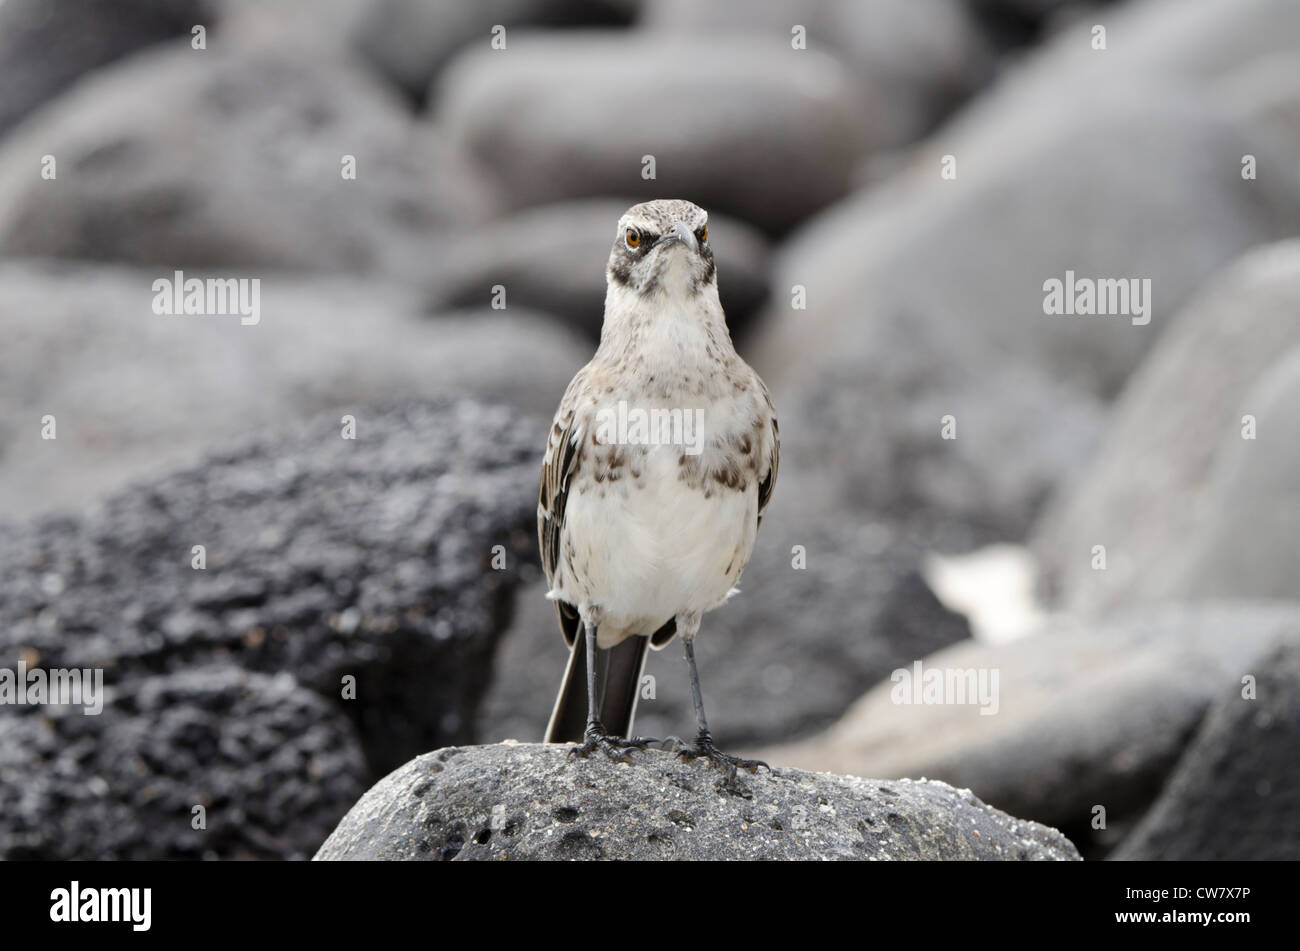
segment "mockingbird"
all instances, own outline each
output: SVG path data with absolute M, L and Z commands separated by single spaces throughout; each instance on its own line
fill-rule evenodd
M 594 357 L 571 381 L 556 412 L 542 468 L 537 525 L 543 566 L 571 656 L 544 741 L 580 743 L 572 752 L 585 757 L 598 749 L 617 760 L 655 740 L 630 735 L 648 648 L 662 649 L 680 634 L 699 728 L 693 746 L 675 740 L 683 758 L 705 757 L 727 769 L 767 765 L 730 756 L 715 748 L 705 716 L 693 646 L 702 616 L 730 598 L 751 554 L 762 516 L 770 500 L 778 469 L 779 435 L 773 404 L 761 379 L 735 352 L 719 300 L 706 211 L 684 200 L 657 200 L 633 206 L 620 220 L 607 266 L 607 291 L 601 340 Z

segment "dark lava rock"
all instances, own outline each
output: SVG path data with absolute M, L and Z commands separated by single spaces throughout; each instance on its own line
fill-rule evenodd
M 224 858 L 307 858 L 365 787 L 368 772 L 353 729 L 342 712 L 285 674 L 269 676 L 226 667 L 201 669 L 139 680 L 114 689 L 99 715 L 83 715 L 77 707 L 7 707 L 0 717 L 0 859 L 109 860 Z
M 288 672 L 354 720 L 371 766 L 378 774 L 433 746 L 470 741 L 472 719 L 486 684 L 498 633 L 508 623 L 519 564 L 535 558 L 535 511 L 539 448 L 536 428 L 511 411 L 464 403 L 357 412 L 355 441 L 341 438 L 338 416 L 320 420 L 293 438 L 263 441 L 206 460 L 202 465 L 117 493 L 84 515 L 0 527 L 0 663 L 11 665 L 23 655 L 43 667 L 104 667 L 106 681 L 115 686 L 220 659 L 255 672 Z M 192 568 L 193 545 L 206 547 L 206 569 Z M 355 699 L 343 698 L 348 675 L 355 677 Z M 506 566 L 493 571 L 494 546 Z
M 1300 760 L 1295 753 L 1300 742 L 1300 643 L 1292 642 L 1261 662 L 1256 670 L 1255 697 L 1247 699 L 1239 682 L 1211 711 L 1156 804 L 1113 857 L 1120 859 L 1193 860 L 1300 860 Z
M 634 762 L 619 765 L 597 755 L 583 762 L 570 757 L 568 745 L 504 744 L 496 746 L 449 748 L 422 756 L 386 777 L 360 800 L 316 854 L 318 860 L 787 859 L 950 859 L 1077 860 L 1078 852 L 1060 832 L 995 811 L 964 790 L 925 780 L 885 782 L 791 770 L 742 774 L 732 779 L 709 763 L 685 761 L 658 749 L 634 754 Z

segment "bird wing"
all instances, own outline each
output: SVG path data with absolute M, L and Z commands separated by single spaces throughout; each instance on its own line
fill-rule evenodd
M 758 523 L 760 527 L 763 515 L 771 499 L 776 481 L 779 466 L 780 446 L 779 427 L 774 407 L 767 389 L 764 384 L 763 391 L 770 417 L 770 447 L 767 456 L 766 471 L 759 471 L 758 506 Z
M 569 478 L 578 464 L 584 435 L 583 421 L 580 415 L 577 396 L 589 371 L 585 366 L 573 379 L 567 389 L 554 418 L 542 467 L 537 515 L 539 546 L 542 564 L 549 589 L 553 589 L 561 555 L 560 547 L 563 530 Z M 556 599 L 555 603 L 562 633 L 567 643 L 573 644 L 578 627 L 578 613 L 573 605 Z

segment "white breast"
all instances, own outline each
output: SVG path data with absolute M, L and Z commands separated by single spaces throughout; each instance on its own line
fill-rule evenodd
M 610 484 L 588 483 L 582 490 L 572 491 L 567 503 L 562 551 L 571 546 L 574 561 L 562 582 L 575 589 L 557 592 L 566 600 L 599 608 L 602 619 L 598 635 L 600 646 L 609 646 L 631 634 L 650 634 L 670 618 L 683 613 L 705 613 L 725 601 L 753 549 L 757 525 L 757 486 L 742 492 L 719 490 L 706 497 L 703 491 L 686 487 L 677 477 L 679 449 L 667 446 L 653 448 L 648 454 L 639 488 L 629 478 Z

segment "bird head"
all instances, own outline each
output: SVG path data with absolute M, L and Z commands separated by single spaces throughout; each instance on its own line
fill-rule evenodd
M 707 212 L 690 202 L 678 199 L 661 199 L 634 205 L 620 219 L 607 267 L 607 278 L 611 293 L 631 293 L 642 296 L 663 294 L 673 298 L 689 298 L 711 289 L 716 296 L 716 275 L 712 248 L 709 242 Z

